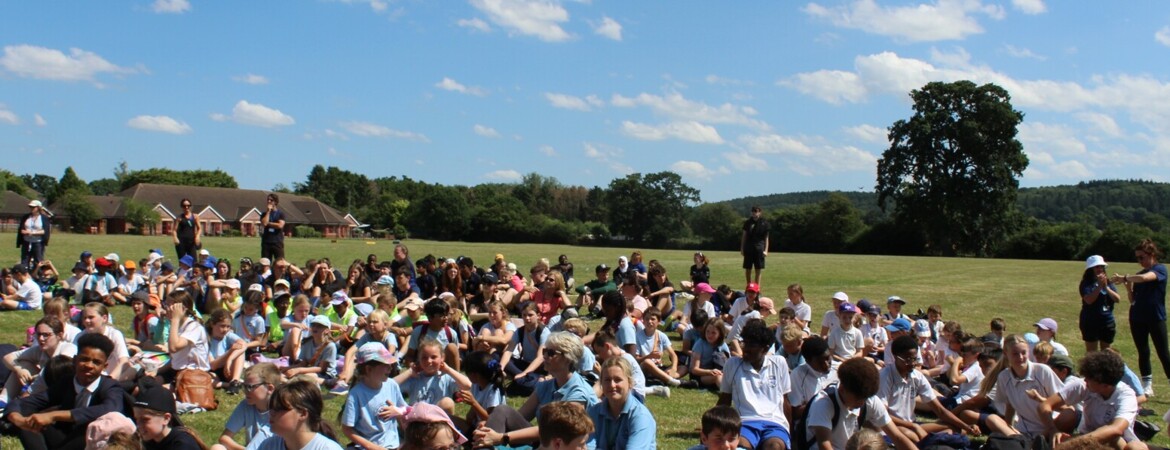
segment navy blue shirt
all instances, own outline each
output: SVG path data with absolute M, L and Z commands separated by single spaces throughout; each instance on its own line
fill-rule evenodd
M 1134 303 L 1130 310 L 1130 322 L 1145 322 L 1166 321 L 1166 315 L 1165 303 L 1167 282 L 1167 269 L 1163 264 L 1157 263 L 1149 269 L 1138 272 L 1139 275 L 1149 272 L 1154 272 L 1158 279 L 1152 282 L 1138 283 L 1133 284 L 1133 295 Z
M 283 230 L 280 228 L 273 225 L 277 222 L 285 220 L 283 212 L 279 209 L 273 209 L 268 215 L 268 221 L 269 225 L 263 228 L 262 242 L 269 243 L 278 243 L 283 242 Z
M 1090 280 L 1081 282 L 1079 291 L 1082 298 L 1095 292 L 1096 296 L 1095 300 L 1091 303 L 1087 304 L 1083 302 L 1080 314 L 1080 319 L 1082 323 L 1093 324 L 1109 324 L 1114 323 L 1114 304 L 1106 292 L 1106 287 L 1096 288 L 1096 280 Z M 1112 283 L 1108 283 L 1107 288 L 1116 290 Z

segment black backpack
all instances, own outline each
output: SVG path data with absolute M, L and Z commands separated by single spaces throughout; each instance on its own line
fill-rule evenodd
M 818 398 L 824 396 L 829 398 L 834 410 L 831 423 L 834 429 L 840 424 L 840 406 L 835 397 L 837 392 L 838 386 L 835 384 L 829 386 L 809 400 L 799 420 L 794 424 L 791 435 L 791 442 L 793 443 L 795 450 L 811 450 L 817 448 L 816 437 L 808 433 L 807 426 L 808 418 L 812 403 Z M 868 406 L 862 406 L 858 419 L 859 425 L 865 425 L 867 418 Z

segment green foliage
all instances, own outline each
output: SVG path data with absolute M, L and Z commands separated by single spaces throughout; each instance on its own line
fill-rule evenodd
M 57 179 L 49 175 L 41 174 L 29 175 L 31 174 L 25 174 L 20 176 L 23 184 L 39 194 L 38 197 L 47 199 L 50 195 L 54 195 L 56 191 Z
M 467 240 L 476 241 L 507 242 L 524 242 L 532 237 L 537 232 L 531 224 L 536 221 L 531 219 L 533 215 L 518 197 L 505 195 L 477 199 L 470 216 L 470 231 L 466 236 Z
M 296 194 L 310 196 L 322 202 L 344 211 L 352 211 L 369 204 L 373 198 L 370 181 L 366 176 L 334 167 L 326 168 L 320 165 L 315 165 L 311 170 L 305 183 L 294 183 Z
M 242 232 L 240 230 L 232 228 L 228 228 L 223 230 L 221 236 L 226 237 L 238 237 L 242 236 Z
M 129 171 L 120 177 L 121 190 L 127 189 L 137 184 L 144 183 L 171 185 L 198 186 L 208 187 L 239 188 L 236 180 L 229 174 L 220 169 L 212 170 L 185 170 L 181 171 L 163 168 L 153 168 L 149 169 Z
M 88 185 L 93 195 L 98 195 L 102 196 L 109 195 L 114 195 L 120 193 L 122 189 L 120 184 L 116 179 L 110 178 L 103 178 L 89 182 Z
M 76 192 L 85 195 L 91 195 L 92 193 L 87 183 L 81 180 L 70 165 L 65 170 L 61 178 L 59 179 L 54 192 L 48 199 L 50 204 L 54 203 L 59 199 L 63 197 L 70 192 Z
M 294 227 L 294 236 L 304 238 L 319 238 L 323 236 L 322 233 L 311 226 L 305 225 L 298 225 Z
M 407 209 L 405 223 L 412 234 L 440 240 L 456 240 L 462 238 L 471 221 L 470 209 L 464 197 L 454 188 L 436 186 L 433 191 L 420 199 L 416 202 L 412 202 Z
M 35 199 L 39 197 L 38 193 L 29 187 L 23 177 L 20 177 L 6 170 L 0 169 L 0 192 L 6 191 L 11 191 L 30 199 Z
M 866 222 L 871 224 L 884 219 L 886 215 L 878 205 L 876 192 L 840 191 L 814 191 L 783 193 L 758 196 L 744 197 L 721 202 L 729 205 L 738 213 L 745 217 L 750 213 L 750 207 L 759 205 L 764 211 L 769 211 L 810 204 L 818 204 L 828 199 L 830 195 L 843 195 L 861 212 L 863 218 L 874 217 L 873 221 L 867 220 Z
M 141 232 L 142 231 L 159 223 L 160 219 L 159 214 L 153 210 L 152 205 L 128 198 L 123 200 L 123 205 L 127 222 L 128 222 Z
M 685 184 L 679 175 L 671 172 L 659 172 L 645 175 L 637 173 L 611 181 L 605 200 L 608 210 L 607 224 L 613 233 L 626 235 L 637 244 L 648 243 L 655 246 L 661 246 L 670 239 L 687 233 L 686 220 L 687 208 L 700 201 L 699 191 Z
M 1088 256 L 1085 251 L 1088 246 L 1098 239 L 1100 232 L 1091 225 L 1084 223 L 1065 223 L 1049 224 L 1032 219 L 1022 230 L 1012 235 L 998 250 L 995 256 L 1010 258 L 1072 260 L 1082 259 Z
M 934 82 L 911 92 L 915 113 L 909 120 L 899 120 L 891 126 L 889 135 L 891 144 L 878 162 L 877 188 L 879 205 L 885 208 L 888 200 L 895 200 L 895 217 L 899 224 L 920 229 L 926 234 L 929 252 L 946 255 L 961 254 L 989 255 L 993 244 L 1002 241 L 1012 229 L 1018 179 L 1029 164 L 1022 145 L 1016 138 L 1017 128 L 1024 114 L 1013 109 L 1007 90 L 993 84 L 978 86 L 968 80 L 950 83 Z
M 843 195 L 833 194 L 817 206 L 807 223 L 806 233 L 796 235 L 807 240 L 810 245 L 816 248 L 821 252 L 838 253 L 845 251 L 853 239 L 857 235 L 866 227 L 862 221 L 860 211 Z
M 1166 236 L 1156 234 L 1148 228 L 1140 225 L 1116 221 L 1108 222 L 1097 240 L 1091 244 L 1084 254 L 1096 254 L 1104 256 L 1107 261 L 1132 261 L 1134 256 L 1133 248 L 1142 240 L 1148 238 L 1153 239 L 1159 248 L 1164 252 L 1169 248 Z
M 61 197 L 62 209 L 65 215 L 69 217 L 72 230 L 79 233 L 86 233 L 92 224 L 100 218 L 100 213 L 97 208 L 87 197 L 88 194 L 80 190 L 68 190 Z
M 703 246 L 707 248 L 729 250 L 738 249 L 742 232 L 741 225 L 744 218 L 726 203 L 706 203 L 694 208 L 690 221 L 690 227 L 697 237 L 701 238 Z

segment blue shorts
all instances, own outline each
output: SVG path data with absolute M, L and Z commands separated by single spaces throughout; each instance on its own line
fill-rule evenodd
M 22 311 L 30 311 L 36 309 L 32 307 L 26 302 L 22 301 L 18 301 L 17 304 L 17 310 Z
M 751 444 L 752 448 L 758 448 L 760 443 L 773 438 L 781 439 L 784 443 L 786 448 L 791 448 L 789 432 L 779 424 L 774 422 L 759 420 L 743 421 L 741 427 L 740 436 L 744 438 Z

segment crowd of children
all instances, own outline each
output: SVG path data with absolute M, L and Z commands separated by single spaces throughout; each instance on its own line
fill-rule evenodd
M 17 266 L 10 309 L 42 309 L 45 315 L 30 328 L 27 346 L 4 355 L 4 422 L 27 448 L 78 449 L 97 440 L 119 443 L 135 432 L 144 448 L 208 448 L 180 422 L 178 413 L 215 408 L 214 389 L 242 397 L 212 449 L 338 449 L 333 423 L 355 448 L 374 449 L 532 446 L 542 448 L 656 448 L 656 416 L 645 404 L 646 395 L 670 396 L 672 387 L 717 391 L 715 406 L 702 415 L 699 449 L 812 449 L 877 448 L 882 436 L 900 450 L 937 445 L 961 448 L 968 437 L 991 433 L 1045 438 L 1062 447 L 1090 440 L 1111 448 L 1140 450 L 1146 447 L 1133 431 L 1137 415 L 1148 394 L 1114 351 L 1089 352 L 1076 366 L 1056 338 L 1060 325 L 1050 317 L 1037 320 L 1031 333 L 1007 334 L 1003 319 L 993 319 L 986 334 L 972 332 L 957 321 L 944 321 L 942 307 L 930 304 L 920 318 L 904 311 L 908 301 L 890 295 L 885 310 L 865 298 L 852 303 L 847 292 L 834 293 L 817 329 L 802 285 L 789 285 L 781 307 L 754 281 L 738 292 L 727 286 L 712 287 L 708 257 L 697 252 L 690 279 L 674 283 L 658 260 L 643 263 L 641 253 L 620 257 L 614 270 L 602 262 L 570 298 L 575 282 L 568 257 L 533 263 L 526 278 L 500 254 L 487 268 L 478 268 L 469 257 L 410 260 L 405 245 L 397 245 L 393 262 L 354 261 L 343 275 L 327 258 L 307 261 L 304 270 L 286 260 L 241 260 L 237 271 L 207 251 L 181 257 L 176 268 L 156 249 L 137 262 L 82 253 L 70 278 L 58 281 L 51 261 L 34 270 Z M 124 336 L 112 323 L 111 307 L 129 305 L 132 335 Z M 347 396 L 336 421 L 322 416 L 324 395 Z M 508 406 L 504 395 L 528 397 L 518 409 Z M 580 316 L 604 320 L 595 331 Z M 454 413 L 458 402 L 469 406 L 465 417 Z

